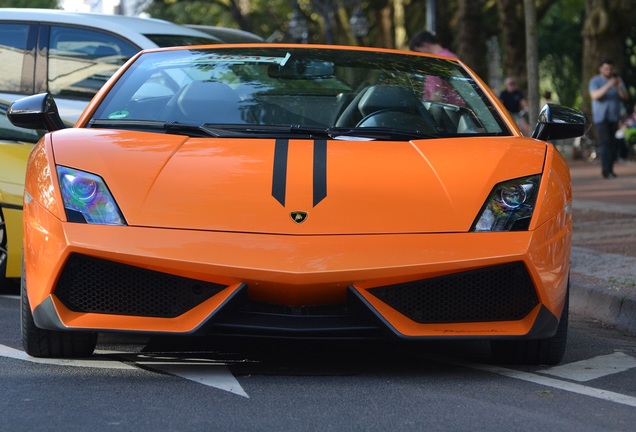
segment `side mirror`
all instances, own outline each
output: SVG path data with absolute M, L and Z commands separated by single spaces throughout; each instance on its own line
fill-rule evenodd
M 573 108 L 563 106 L 549 103 L 544 106 L 539 114 L 536 126 L 531 136 L 534 138 L 545 141 L 574 138 L 584 135 L 591 125 L 585 115 L 580 111 Z
M 23 128 L 41 130 L 55 131 L 66 127 L 61 118 L 53 97 L 47 93 L 43 93 L 22 98 L 12 103 L 6 115 L 9 120 L 13 125 Z

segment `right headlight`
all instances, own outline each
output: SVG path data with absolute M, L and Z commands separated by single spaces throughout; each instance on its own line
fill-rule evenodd
M 535 175 L 501 183 L 495 186 L 478 216 L 473 224 L 471 231 L 478 232 L 527 231 L 535 206 L 539 187 L 541 179 L 541 175 Z
M 126 222 L 118 206 L 102 178 L 96 175 L 82 171 L 58 165 L 57 169 L 60 188 L 68 221 L 93 224 L 118 225 L 126 225 Z

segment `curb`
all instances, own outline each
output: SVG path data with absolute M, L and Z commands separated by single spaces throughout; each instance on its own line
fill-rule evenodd
M 636 335 L 636 258 L 613 254 L 605 253 L 590 249 L 573 247 L 572 252 L 570 281 L 571 285 L 570 300 L 570 311 L 574 314 L 581 315 L 614 327 L 618 330 Z
M 572 180 L 574 221 L 570 270 L 570 312 L 600 322 L 632 335 L 636 335 L 636 162 L 618 163 L 615 167 L 619 179 L 605 180 L 600 175 L 600 166 L 598 162 L 568 161 Z

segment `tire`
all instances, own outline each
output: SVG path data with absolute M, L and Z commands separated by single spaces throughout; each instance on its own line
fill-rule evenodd
M 23 266 L 21 285 L 21 331 L 23 347 L 27 354 L 34 357 L 51 358 L 62 358 L 87 357 L 91 355 L 96 347 L 97 339 L 97 333 L 91 332 L 82 332 L 46 330 L 38 328 L 35 324 L 26 292 L 26 283 L 24 275 L 24 264 Z
M 556 332 L 554 336 L 546 339 L 526 340 L 504 341 L 491 341 L 491 352 L 494 360 L 499 363 L 510 364 L 545 365 L 555 365 L 561 362 L 564 356 L 566 347 L 569 316 L 569 285 L 568 288 L 564 308 Z

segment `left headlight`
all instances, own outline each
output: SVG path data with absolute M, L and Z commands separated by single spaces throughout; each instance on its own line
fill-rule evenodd
M 118 225 L 127 225 L 124 217 L 102 178 L 96 175 L 63 166 L 57 166 L 57 172 L 66 215 L 69 222 L 77 222 L 93 224 Z
M 540 174 L 500 183 L 494 187 L 480 213 L 473 224 L 471 231 L 479 232 L 522 231 L 527 230 L 535 207 L 538 191 L 541 179 Z

